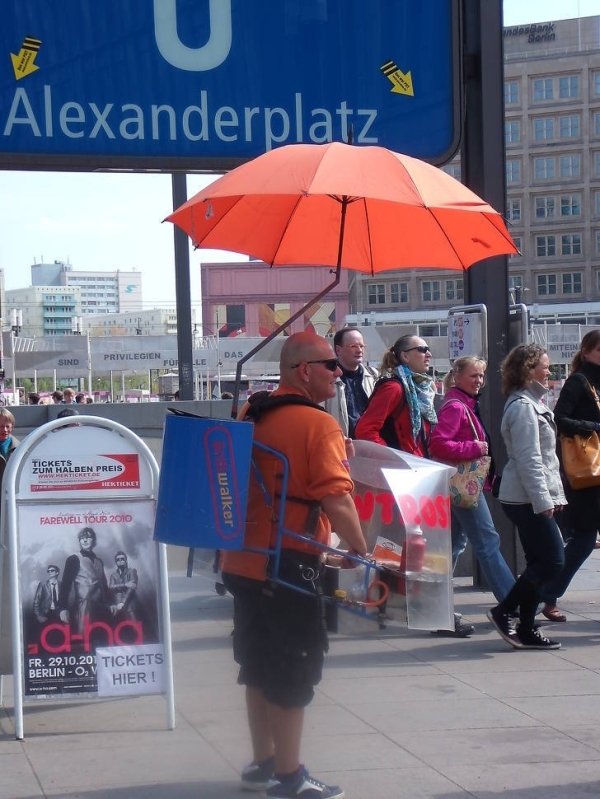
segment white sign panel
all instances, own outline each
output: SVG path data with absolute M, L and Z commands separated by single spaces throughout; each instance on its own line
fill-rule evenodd
M 85 428 L 77 422 L 59 428 L 52 432 L 29 454 L 24 463 L 20 486 L 20 497 L 39 498 L 41 494 L 56 499 L 62 497 L 89 497 L 123 495 L 143 495 L 150 490 L 151 474 L 147 463 L 131 443 L 108 429 Z
M 449 357 L 451 361 L 462 356 L 470 355 L 474 355 L 483 357 L 481 326 L 483 322 L 483 315 L 479 313 L 460 313 L 448 315 L 448 337 Z
M 164 692 L 164 653 L 162 645 L 141 645 L 135 646 L 97 648 L 96 653 L 98 696 L 115 696 L 160 693 Z

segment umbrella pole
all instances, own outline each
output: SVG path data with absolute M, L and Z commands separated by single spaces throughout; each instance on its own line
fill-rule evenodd
M 259 344 L 238 360 L 236 368 L 236 376 L 231 415 L 234 420 L 237 417 L 243 365 L 278 335 L 322 298 L 330 292 L 340 281 L 341 267 L 336 268 L 336 276 L 332 283 L 328 284 L 323 290 L 273 331 L 263 340 Z
M 345 228 L 345 222 L 347 206 L 350 198 L 344 196 L 341 200 L 340 232 L 339 237 L 337 262 L 334 280 L 317 295 L 284 322 L 248 353 L 238 360 L 236 368 L 236 376 L 231 414 L 233 420 L 237 417 L 243 365 L 291 324 L 340 283 L 341 271 L 341 261 Z

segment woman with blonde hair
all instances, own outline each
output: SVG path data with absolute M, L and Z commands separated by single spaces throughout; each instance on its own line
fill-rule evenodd
M 556 452 L 556 427 L 553 413 L 542 401 L 548 389 L 549 359 L 545 350 L 536 343 L 516 346 L 501 363 L 503 393 L 507 396 L 500 429 L 507 449 L 508 461 L 503 472 L 499 496 L 504 512 L 516 526 L 525 556 L 526 566 L 507 596 L 486 614 L 505 642 L 516 648 L 546 650 L 559 649 L 561 644 L 544 636 L 535 625 L 535 617 L 543 585 L 559 576 L 564 564 L 563 539 L 554 515 L 566 504 Z M 519 621 L 515 630 L 514 617 L 518 609 Z
M 431 437 L 431 457 L 451 465 L 489 455 L 489 438 L 479 415 L 478 396 L 484 384 L 486 361 L 476 356 L 464 356 L 455 360 L 444 380 L 445 398 L 438 412 L 438 420 Z M 452 550 L 454 568 L 469 540 L 487 584 L 498 602 L 506 596 L 515 582 L 513 575 L 500 551 L 500 538 L 495 528 L 485 497 L 482 493 L 477 504 L 469 508 L 452 506 Z M 484 486 L 489 491 L 490 485 L 489 478 Z
M 600 330 L 594 329 L 585 334 L 571 364 L 571 372 L 560 392 L 554 411 L 558 432 L 564 436 L 587 435 L 595 431 L 600 433 Z M 563 482 L 568 503 L 566 510 L 563 534 L 566 540 L 564 568 L 555 579 L 543 587 L 542 596 L 545 603 L 542 613 L 549 620 L 555 622 L 566 622 L 566 616 L 557 606 L 557 598 L 564 594 L 575 574 L 594 549 L 600 520 L 600 486 L 572 490 L 566 477 Z

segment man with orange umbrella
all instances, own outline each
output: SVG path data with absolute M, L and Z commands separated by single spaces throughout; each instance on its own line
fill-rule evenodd
M 314 779 L 300 762 L 300 747 L 305 707 L 310 703 L 321 674 L 327 637 L 323 622 L 320 580 L 323 563 L 323 549 L 284 533 L 278 577 L 297 589 L 268 578 L 274 565 L 261 551 L 274 547 L 278 515 L 284 514 L 284 529 L 313 539 L 317 544 L 328 545 L 332 527 L 346 541 L 353 552 L 364 555 L 367 549 L 352 496 L 353 484 L 348 471 L 344 436 L 337 422 L 319 405 L 336 394 L 336 380 L 341 373 L 329 342 L 312 332 L 292 334 L 282 346 L 280 362 L 280 386 L 276 391 L 251 401 L 245 417 L 255 421 L 254 440 L 285 455 L 290 466 L 286 506 L 280 507 L 282 489 L 281 464 L 268 452 L 255 448 L 255 456 L 259 477 L 251 482 L 248 505 L 245 550 L 224 552 L 222 560 L 223 582 L 234 597 L 234 656 L 240 667 L 239 681 L 246 686 L 246 700 L 254 761 L 242 771 L 242 786 L 251 790 L 266 790 L 267 798 L 284 799 L 291 797 L 342 799 L 344 793 L 338 786 L 328 786 Z

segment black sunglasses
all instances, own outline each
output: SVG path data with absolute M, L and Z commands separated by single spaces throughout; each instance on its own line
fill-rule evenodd
M 432 353 L 431 352 L 430 348 L 426 345 L 421 345 L 413 347 L 404 350 L 401 352 L 406 352 L 415 351 L 415 350 L 423 354 L 428 353 Z
M 324 365 L 327 370 L 331 372 L 335 372 L 338 367 L 338 363 L 336 358 L 330 358 L 328 359 L 320 359 L 304 361 L 294 365 L 290 368 L 295 368 L 299 367 L 302 363 L 313 364 L 320 364 Z

